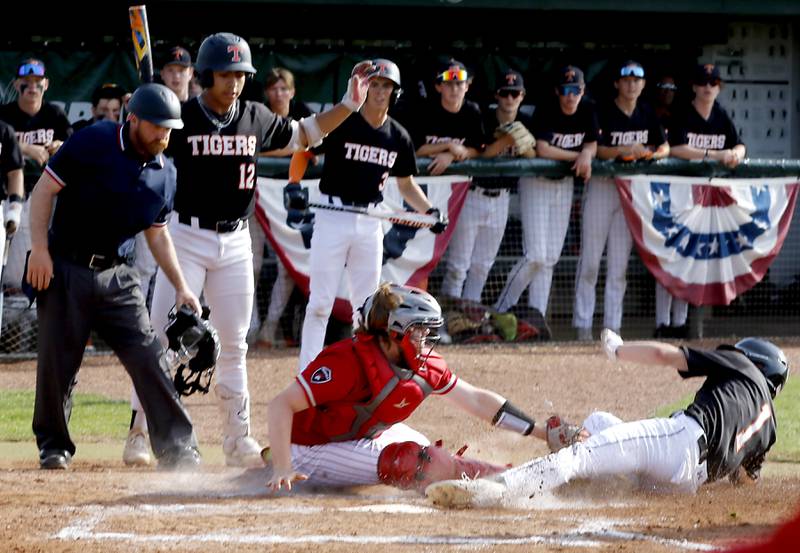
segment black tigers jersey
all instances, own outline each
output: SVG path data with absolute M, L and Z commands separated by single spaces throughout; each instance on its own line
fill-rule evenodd
M 0 121 L 6 122 L 13 128 L 20 146 L 28 144 L 48 146 L 55 141 L 64 141 L 72 134 L 73 130 L 65 113 L 61 108 L 48 102 L 43 102 L 40 110 L 32 116 L 21 110 L 17 102 L 13 102 L 0 106 Z M 25 158 L 24 173 L 25 191 L 30 192 L 43 172 L 44 166 L 28 158 Z
M 758 477 L 765 454 L 776 441 L 776 420 L 773 403 L 765 377 L 761 371 L 742 354 L 724 345 L 715 351 L 699 350 L 687 347 L 681 348 L 686 357 L 688 369 L 678 373 L 684 378 L 699 376 L 707 378 L 693 400 L 685 410 L 686 414 L 696 419 L 705 432 L 708 445 L 707 465 L 709 481 L 725 478 L 741 465 L 751 477 Z
M 471 101 L 465 101 L 458 113 L 452 113 L 444 109 L 438 100 L 425 103 L 418 112 L 410 113 L 407 123 L 414 145 L 418 149 L 423 145 L 455 142 L 466 147 L 470 147 L 480 150 L 484 143 L 484 135 L 483 124 L 480 109 L 476 103 Z
M 337 128 L 329 134 L 314 152 L 326 154 L 320 184 L 320 192 L 333 196 L 337 196 L 346 202 L 362 204 L 381 201 L 386 179 L 390 176 L 406 177 L 416 175 L 417 171 L 414 145 L 407 131 L 396 121 L 390 117 L 377 129 L 371 126 L 360 113 L 353 113 Z
M 567 150 L 579 152 L 585 143 L 598 141 L 599 135 L 599 126 L 594 102 L 584 98 L 579 104 L 575 113 L 571 115 L 564 114 L 557 102 L 552 102 L 534 112 L 533 120 L 534 134 L 537 140 L 543 140 L 552 146 Z
M 715 101 L 708 120 L 702 118 L 693 105 L 689 105 L 681 112 L 676 114 L 670 129 L 669 139 L 670 145 L 686 145 L 705 150 L 726 150 L 743 143 L 731 119 L 722 107 Z
M 639 102 L 630 116 L 623 112 L 614 101 L 610 101 L 598 111 L 598 116 L 601 133 L 599 144 L 605 146 L 613 147 L 640 144 L 657 147 L 667 142 L 664 130 L 653 111 L 648 104 Z
M 287 147 L 292 135 L 291 120 L 277 116 L 261 103 L 238 100 L 231 121 L 226 125 L 212 114 L 209 108 L 200 104 L 199 98 L 193 98 L 182 105 L 183 129 L 172 131 L 167 155 L 173 158 L 178 171 L 175 210 L 182 214 L 214 221 L 226 221 L 247 217 L 252 213 L 257 174 L 257 157 L 259 152 Z
M 519 177 L 490 176 L 492 177 L 473 177 L 472 182 L 476 185 L 488 189 L 502 189 L 514 187 L 519 180 Z M 497 140 L 493 133 L 500 125 L 497 118 L 497 113 L 496 109 L 487 109 L 483 114 L 483 124 L 485 132 L 485 136 L 484 143 L 488 145 Z M 497 158 L 509 158 L 518 157 L 519 155 L 515 145 L 510 145 L 498 154 Z M 518 111 L 515 121 L 521 122 L 528 130 L 532 132 L 532 120 L 531 116 Z
M 5 122 L 0 121 L 0 200 L 6 198 L 7 174 L 11 171 L 23 168 L 23 158 L 13 128 Z

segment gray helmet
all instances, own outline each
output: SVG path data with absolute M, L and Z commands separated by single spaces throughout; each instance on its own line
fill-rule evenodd
M 387 330 L 393 330 L 401 334 L 406 332 L 411 326 L 422 325 L 431 328 L 439 328 L 444 322 L 440 305 L 433 296 L 418 288 L 403 285 L 391 284 L 390 289 L 392 293 L 400 296 L 402 302 L 388 314 Z M 361 325 L 367 329 L 371 311 L 378 292 L 367 298 L 360 310 Z
M 749 337 L 735 343 L 734 348 L 742 353 L 755 365 L 759 368 L 766 378 L 773 399 L 784 385 L 788 376 L 789 368 L 788 361 L 783 351 L 771 342 L 760 338 Z
M 181 104 L 175 93 L 163 84 L 150 83 L 141 86 L 135 90 L 129 101 L 127 109 L 139 118 L 160 126 L 172 129 L 182 129 L 184 125 L 181 119 Z
M 220 71 L 241 71 L 246 73 L 255 74 L 256 70 L 252 64 L 252 58 L 249 45 L 244 39 L 231 33 L 216 33 L 205 38 L 201 44 L 198 53 L 195 68 L 201 75 L 206 72 Z
M 396 102 L 402 93 L 400 72 L 398 66 L 393 62 L 387 59 L 377 58 L 379 59 L 372 60 L 377 70 L 370 77 L 383 77 L 388 79 L 395 84 L 391 99 L 392 103 Z

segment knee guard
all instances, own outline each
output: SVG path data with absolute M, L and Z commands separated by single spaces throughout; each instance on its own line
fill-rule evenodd
M 422 491 L 430 484 L 437 481 L 466 477 L 471 479 L 489 476 L 504 471 L 509 466 L 502 466 L 463 457 L 466 446 L 462 447 L 456 454 L 451 454 L 441 446 L 442 442 L 438 440 L 434 445 L 423 446 L 415 442 L 407 441 L 390 444 L 383 449 L 378 460 L 378 477 L 382 483 L 404 489 L 414 489 Z

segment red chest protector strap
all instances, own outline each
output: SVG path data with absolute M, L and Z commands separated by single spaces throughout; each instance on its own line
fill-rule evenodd
M 376 341 L 372 337 L 360 336 L 352 341 L 353 349 L 362 366 L 371 389 L 371 398 L 368 402 L 353 405 L 356 416 L 348 432 L 331 437 L 332 442 L 346 441 L 358 438 L 373 438 L 386 428 L 400 421 L 381 422 L 378 412 L 384 402 L 398 386 L 415 386 L 421 393 L 420 400 L 414 408 L 425 398 L 433 392 L 433 388 L 428 381 L 412 370 L 395 366 L 389 363 Z M 365 431 L 361 429 L 366 425 Z

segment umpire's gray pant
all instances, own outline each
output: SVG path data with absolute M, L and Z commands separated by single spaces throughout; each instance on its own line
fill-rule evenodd
M 68 427 L 72 404 L 71 395 L 89 336 L 92 329 L 112 348 L 130 376 L 146 415 L 153 450 L 157 458 L 197 446 L 190 419 L 179 399 L 166 367 L 162 348 L 154 333 L 145 306 L 135 269 L 123 264 L 102 271 L 90 269 L 54 256 L 54 276 L 48 288 L 37 295 L 39 331 L 37 375 L 33 427 L 40 453 L 51 450 L 66 451 L 73 455 L 76 448 L 70 437 Z

